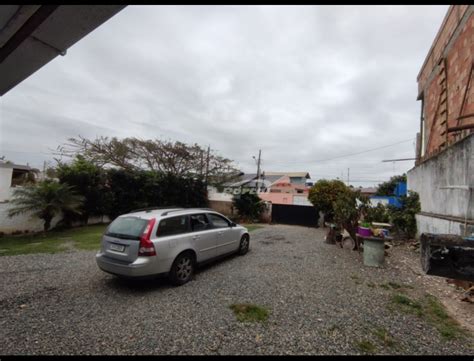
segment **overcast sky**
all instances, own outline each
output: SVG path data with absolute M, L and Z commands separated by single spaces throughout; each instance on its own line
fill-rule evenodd
M 210 146 L 224 156 L 235 160 L 238 166 L 247 173 L 257 172 L 254 157 L 262 150 L 262 169 L 268 171 L 308 171 L 313 179 L 342 177 L 346 180 L 349 167 L 351 183 L 356 186 L 376 184 L 413 167 L 414 161 L 382 163 L 383 159 L 415 157 L 415 135 L 419 128 L 420 102 L 416 101 L 417 93 L 416 77 L 449 6 L 195 6 L 129 6 L 70 48 L 64 57 L 59 56 L 9 92 L 0 99 L 0 154 L 15 162 L 42 168 L 43 161 L 52 159 L 51 151 L 70 137 L 80 135 L 91 138 L 99 136 L 162 138 Z M 355 153 L 394 144 L 400 144 L 361 154 Z

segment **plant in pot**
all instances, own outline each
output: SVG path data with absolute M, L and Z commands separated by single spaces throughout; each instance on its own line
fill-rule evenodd
M 360 236 L 364 236 L 368 237 L 372 236 L 371 225 L 369 222 L 361 222 L 359 226 L 358 227 L 358 231 L 357 231 Z

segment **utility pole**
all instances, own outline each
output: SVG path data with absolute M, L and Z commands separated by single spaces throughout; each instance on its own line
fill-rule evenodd
M 210 146 L 209 144 L 207 151 L 206 165 L 205 182 L 206 187 L 207 187 L 208 181 L 209 164 L 210 160 Z
M 204 170 L 203 172 L 204 164 L 204 153 L 201 149 L 200 154 L 200 175 L 202 181 Z
M 260 148 L 257 163 L 257 193 L 259 190 L 260 186 L 259 180 L 260 182 L 260 172 L 261 156 L 261 150 Z M 253 157 L 254 159 L 256 158 L 254 157 Z

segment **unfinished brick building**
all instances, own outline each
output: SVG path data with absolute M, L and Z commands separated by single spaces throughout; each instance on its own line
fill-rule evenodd
M 417 216 L 418 233 L 445 233 L 461 235 L 471 235 L 474 231 L 474 205 L 473 200 L 474 172 L 474 77 L 473 71 L 474 57 L 474 5 L 454 5 L 450 6 L 418 75 L 418 99 L 421 103 L 420 131 L 417 135 L 416 166 L 408 172 L 408 189 L 416 192 L 420 195 L 421 211 Z
M 422 112 L 420 124 L 420 132 L 418 136 L 417 157 L 419 163 L 473 132 L 474 122 L 474 100 L 473 69 L 474 47 L 474 5 L 455 5 L 450 7 L 438 33 L 418 75 L 418 98 L 421 102 Z

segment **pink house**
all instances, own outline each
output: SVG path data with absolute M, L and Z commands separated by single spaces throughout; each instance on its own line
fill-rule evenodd
M 309 173 L 305 172 L 265 172 L 264 177 L 276 179 L 271 184 L 265 191 L 259 193 L 259 197 L 263 200 L 268 201 L 274 204 L 284 204 L 307 205 L 311 205 L 307 199 L 310 187 L 306 186 L 306 179 L 310 178 Z

